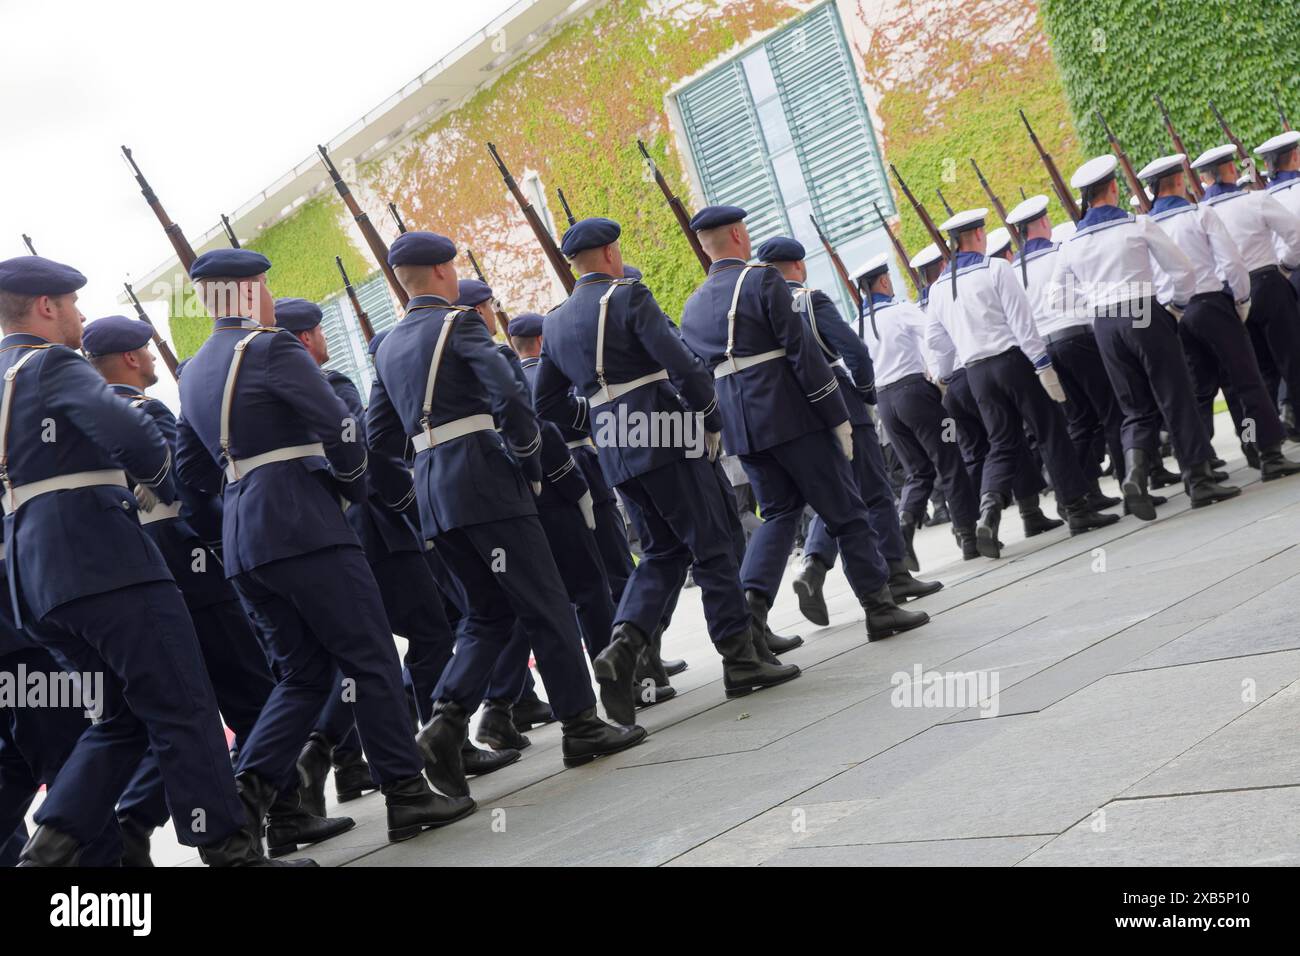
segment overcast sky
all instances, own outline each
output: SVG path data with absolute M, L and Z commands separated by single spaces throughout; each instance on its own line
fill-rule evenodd
M 239 0 L 200 4 L 139 0 L 113 2 L 0 0 L 0 123 L 0 259 L 27 254 L 20 235 L 30 234 L 39 254 L 75 266 L 90 278 L 80 302 L 88 320 L 123 310 L 115 300 L 123 282 L 167 259 L 172 249 L 120 156 L 119 146 L 128 145 L 171 216 L 194 239 L 285 172 L 510 7 L 514 1 L 368 0 L 364 4 L 322 0 L 310 4 Z M 239 117 L 237 132 L 205 134 L 205 119 Z

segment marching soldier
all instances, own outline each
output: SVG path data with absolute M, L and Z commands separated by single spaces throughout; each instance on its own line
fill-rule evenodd
M 803 318 L 826 359 L 840 380 L 840 389 L 853 429 L 854 455 L 852 464 L 860 495 L 867 506 L 871 526 L 889 570 L 888 586 L 896 602 L 918 598 L 941 590 L 942 583 L 916 580 L 907 569 L 907 553 L 870 406 L 875 404 L 875 377 L 870 355 L 862 339 L 853 332 L 825 291 L 807 288 L 806 249 L 795 239 L 781 236 L 766 240 L 757 250 L 758 259 L 775 267 L 787 282 L 794 297 L 795 311 Z M 838 547 L 819 514 L 810 523 L 800 568 L 792 583 L 805 617 L 822 627 L 830 624 L 822 590 L 825 577 L 838 555 Z
M 437 687 L 432 719 L 417 736 L 434 765 L 439 783 L 454 792 L 467 790 L 459 753 L 470 715 L 478 708 L 493 669 L 518 620 L 529 634 L 554 712 L 562 724 L 564 764 L 573 767 L 638 744 L 646 734 L 626 712 L 609 715 L 629 726 L 612 726 L 599 719 L 569 599 L 537 515 L 536 497 L 541 491 L 540 431 L 526 392 L 496 348 L 485 325 L 468 307 L 452 305 L 459 293 L 452 240 L 429 232 L 406 232 L 393 243 L 388 260 L 411 297 L 404 318 L 390 332 L 375 355 L 375 379 L 368 414 L 368 442 L 377 453 L 401 457 L 409 440 L 415 449 L 415 486 L 423 530 L 460 584 L 467 608 L 459 626 L 459 648 Z M 511 452 L 495 431 L 499 422 Z
M 1171 237 L 1191 263 L 1195 278 L 1194 290 L 1177 326 L 1207 433 L 1212 433 L 1212 399 L 1222 385 L 1244 446 L 1255 445 L 1254 459 L 1264 482 L 1300 472 L 1300 465 L 1285 459 L 1280 448 L 1285 436 L 1276 403 L 1266 390 L 1254 354 L 1242 325 L 1251 311 L 1249 275 L 1241 255 L 1212 204 L 1194 205 L 1185 198 L 1185 155 L 1180 153 L 1152 161 L 1138 173 L 1140 179 L 1149 183 L 1156 198 L 1149 216 Z M 1172 300 L 1174 282 L 1158 263 L 1154 264 L 1158 297 Z
M 866 614 L 868 640 L 881 639 L 928 623 L 928 615 L 898 608 L 888 586 L 890 570 L 884 561 L 851 465 L 855 452 L 850 417 L 836 376 L 808 328 L 796 315 L 791 290 L 777 268 L 746 265 L 752 251 L 743 208 L 714 205 L 699 212 L 690 222 L 712 264 L 707 279 L 684 304 L 681 325 L 683 340 L 714 372 L 728 449 L 739 457 L 755 492 L 764 521 L 751 538 L 741 575 L 751 607 L 759 603 L 764 616 L 779 585 L 805 503 L 822 518 L 843 552 L 846 576 Z
M 136 520 L 137 509 L 173 504 L 172 458 L 161 432 L 147 415 L 116 398 L 76 350 L 81 344 L 82 319 L 75 294 L 87 281 L 77 270 L 34 255 L 0 262 L 0 369 L 5 370 L 0 420 L 0 479 L 3 483 L 4 545 L 13 622 L 71 671 L 104 675 L 100 718 L 81 734 L 36 814 L 37 829 L 22 851 L 20 866 L 75 866 L 107 826 L 115 826 L 114 804 L 153 741 L 179 842 L 196 847 L 208 865 L 266 865 L 267 861 L 237 793 L 217 707 L 190 619 L 164 558 Z
M 1180 315 L 1197 288 L 1193 265 L 1170 237 L 1147 217 L 1136 218 L 1117 206 L 1116 158 L 1102 155 L 1082 165 L 1071 178 L 1072 188 L 1081 189 L 1086 210 L 1076 232 L 1059 249 L 1049 294 L 1049 307 L 1090 311 L 1102 358 L 1124 415 L 1125 476 L 1121 486 L 1127 510 L 1142 520 L 1154 520 L 1155 510 L 1147 489 L 1148 463 L 1158 457 L 1160 422 L 1167 423 L 1193 509 L 1238 495 L 1241 489 L 1216 483 L 1212 465 L 1214 451 L 1197 409 L 1188 370 L 1170 313 L 1157 301 L 1153 260 L 1169 279 L 1165 287 L 1173 313 Z
M 227 573 L 253 621 L 278 680 L 237 762 L 237 781 L 258 822 L 280 791 L 298 785 L 296 761 L 334 687 L 339 670 L 355 689 L 353 711 L 373 773 L 385 795 L 389 840 L 399 841 L 466 816 L 476 808 L 469 797 L 436 795 L 422 777 L 422 755 L 411 738 L 398 659 L 377 583 L 339 501 L 366 501 L 366 446 L 360 424 L 328 385 L 309 353 L 293 335 L 274 326 L 274 306 L 265 277 L 271 262 L 251 250 L 223 249 L 199 255 L 189 272 L 214 322 L 213 333 L 189 363 L 179 385 L 184 412 L 177 446 L 180 477 L 199 492 L 223 495 L 223 557 Z M 375 491 L 389 501 L 399 501 L 409 489 L 385 487 L 391 476 L 378 471 Z
M 1072 535 L 1114 523 L 1120 517 L 1096 512 L 1088 500 L 1090 484 L 1076 460 L 1058 404 L 1066 398 L 1035 328 L 1028 298 L 1007 260 L 985 257 L 985 208 L 960 212 L 939 227 L 950 235 L 954 255 L 930 290 L 928 339 L 942 380 L 960 357 L 990 436 L 990 451 L 985 464 L 977 537 L 980 553 L 994 558 L 1001 554 L 997 534 L 1002 510 L 1010 499 L 1019 449 L 1026 424 L 1037 440 Z
M 1300 220 L 1300 172 L 1300 131 L 1287 131 L 1268 139 L 1254 151 L 1265 159 L 1270 183 L 1267 191 L 1287 210 Z M 1300 270 L 1294 270 L 1288 278 L 1300 297 Z M 1280 254 L 1285 251 L 1281 242 L 1274 242 Z

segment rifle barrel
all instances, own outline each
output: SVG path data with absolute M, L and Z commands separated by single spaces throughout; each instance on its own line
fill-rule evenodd
M 1161 97 L 1157 93 L 1154 98 L 1161 113 L 1164 124 L 1175 152 L 1184 155 L 1183 166 L 1187 187 L 1191 192 L 1194 199 L 1199 200 L 1203 198 L 1204 190 L 1195 172 L 1191 167 L 1187 151 L 1173 122 L 1172 118 Z
M 389 286 L 404 309 L 409 300 L 409 295 L 397 279 L 395 274 L 388 262 L 388 248 L 380 236 L 376 228 L 349 189 L 331 159 L 324 145 L 318 145 L 318 152 L 331 177 L 337 192 L 359 227 L 372 255 L 379 264 Z
M 349 278 L 340 256 L 335 256 L 336 264 L 342 278 L 345 291 L 355 314 L 364 339 L 368 345 L 373 339 L 375 334 L 368 315 L 362 306 L 358 295 Z
M 925 227 L 931 239 L 941 251 L 945 259 L 951 259 L 952 255 L 947 242 L 924 207 L 914 196 L 895 166 L 891 162 L 890 167 L 905 197 L 909 202 Z
M 922 283 L 919 273 L 911 266 L 910 257 L 901 241 L 889 227 L 884 215 L 879 206 L 878 202 L 873 202 L 873 207 L 879 219 L 881 227 L 885 230 L 904 268 L 907 272 L 919 297 L 922 290 Z
M 838 253 L 822 230 L 815 217 L 810 214 L 810 220 L 822 245 L 827 253 L 843 284 L 860 312 L 863 302 L 861 291 L 852 280 L 847 269 Z
M 1081 217 L 1080 209 L 1072 194 L 1067 186 L 1051 156 L 1045 150 L 1029 122 L 1022 108 L 1018 112 L 1033 144 L 1048 174 L 1052 187 L 1063 207 L 1073 222 L 1077 223 Z
M 562 189 L 557 187 L 557 195 L 568 223 L 571 226 L 576 223 L 576 219 L 571 209 Z
M 400 233 L 405 235 L 407 228 L 395 204 L 391 200 L 388 204 L 388 209 Z
M 532 203 L 526 198 L 515 179 L 501 158 L 494 144 L 489 142 L 487 148 L 508 189 L 533 232 L 548 261 L 567 293 L 572 293 L 576 281 L 570 266 Z
M 34 247 L 33 241 L 30 236 L 24 233 L 22 235 L 22 239 L 26 247 L 31 255 L 34 256 L 38 255 Z
M 508 329 L 509 318 L 501 307 L 499 298 L 493 294 L 493 309 L 497 323 L 507 343 L 511 343 Z M 465 251 L 479 281 L 487 284 L 485 276 L 472 250 L 467 247 Z
M 196 258 L 195 252 L 178 225 L 172 221 L 133 158 L 132 151 L 123 144 L 121 150 L 137 181 L 143 196 L 162 226 L 182 266 L 187 272 Z
M 1209 100 L 1208 104 L 1212 113 L 1225 135 L 1234 146 L 1245 169 L 1251 174 L 1250 189 L 1261 189 L 1265 188 L 1257 168 L 1241 140 L 1235 136 L 1226 120 L 1217 107 L 1213 100 Z
M 1127 155 L 1117 138 L 1112 131 L 1100 110 L 1096 110 L 1094 115 L 1102 127 L 1123 172 L 1126 181 L 1130 189 L 1137 200 L 1139 209 L 1144 213 L 1150 212 L 1151 206 L 1146 190 L 1138 178 Z
M 973 156 L 970 162 L 987 197 L 1003 223 L 1007 228 L 1014 246 L 1018 251 L 1022 246 L 1022 241 L 1019 230 L 1012 227 L 1007 222 L 1007 213 L 1005 207 L 988 182 Z
M 174 380 L 178 380 L 178 361 L 171 347 L 161 336 L 141 304 L 130 283 L 124 283 L 124 287 L 133 305 L 139 319 L 150 326 L 152 340 L 158 350 L 159 354 Z
M 637 146 L 652 173 L 659 188 L 663 194 L 681 230 L 707 275 L 712 261 L 704 251 L 695 232 L 690 227 L 690 217 L 682 201 L 675 194 L 650 154 L 643 141 L 638 138 Z
M 225 232 L 232 248 L 239 249 L 241 246 L 232 227 L 228 216 L 222 213 L 221 218 Z

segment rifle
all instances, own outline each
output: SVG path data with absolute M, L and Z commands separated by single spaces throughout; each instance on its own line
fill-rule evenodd
M 221 217 L 225 233 L 232 248 L 237 249 L 242 248 L 234 232 L 229 219 L 224 213 Z
M 643 141 L 638 138 L 637 146 L 654 177 L 657 184 L 664 196 L 679 226 L 704 270 L 707 275 L 712 261 L 703 250 L 697 235 L 689 226 L 690 218 L 681 200 L 674 193 L 649 153 Z
M 941 188 L 936 187 L 936 193 L 949 218 L 956 214 L 953 209 L 944 196 L 942 192 Z
M 394 202 L 388 202 L 388 210 L 396 225 L 400 234 L 406 234 L 407 228 Z
M 38 254 L 35 249 L 30 236 L 26 234 L 22 234 L 22 239 L 27 248 L 32 256 L 37 256 Z
M 509 343 L 509 334 L 508 329 L 509 319 L 500 306 L 499 300 L 494 294 L 493 299 L 493 308 L 499 327 Z M 466 253 L 478 280 L 488 285 L 483 272 L 472 250 L 466 248 Z
M 1019 114 L 1038 153 L 1048 173 L 1053 189 L 1066 212 L 1073 222 L 1077 223 L 1081 217 L 1079 207 L 1051 157 L 1045 150 L 1032 128 L 1023 110 L 1018 110 Z
M 931 239 L 940 250 L 945 259 L 952 259 L 952 254 L 945 239 L 926 210 L 914 196 L 895 167 L 891 162 L 890 167 L 902 191 L 926 229 Z
M 557 195 L 569 225 L 571 226 L 576 223 L 576 219 L 561 188 L 556 188 Z
M 1242 162 L 1243 166 L 1250 175 L 1250 189 L 1264 189 L 1265 185 L 1254 161 L 1244 147 L 1242 141 L 1233 134 L 1229 126 L 1213 101 L 1209 99 L 1208 104 L 1211 111 L 1225 135 L 1235 148 Z
M 815 217 L 810 214 L 810 220 L 822 245 L 829 257 L 841 280 L 860 312 L 862 305 L 862 293 L 850 277 L 849 273 L 842 260 L 820 227 Z
M 361 303 L 358 295 L 352 284 L 343 264 L 340 256 L 335 256 L 336 264 L 342 278 L 345 290 L 358 321 L 363 337 L 368 345 L 371 342 L 375 334 L 369 318 Z
M 161 336 L 143 308 L 130 283 L 124 283 L 124 288 L 135 309 L 138 319 L 148 324 L 152 331 L 152 341 L 158 350 L 159 354 L 174 380 L 178 380 L 178 360 L 170 346 Z
M 893 246 L 896 253 L 919 295 L 922 289 L 922 284 L 920 276 L 910 263 L 910 258 L 901 241 L 890 229 L 884 216 L 877 202 L 873 201 L 873 207 L 880 221 L 881 226 L 886 232 Z
M 1278 96 L 1275 92 L 1273 96 L 1274 103 L 1282 126 L 1285 131 L 1291 131 L 1292 128 Z
M 1022 246 L 1021 231 L 1007 223 L 1007 213 L 1005 207 L 992 189 L 973 156 L 970 162 L 987 197 L 1003 223 L 1007 228 L 1016 250 L 1020 250 Z
M 502 160 L 494 144 L 488 142 L 487 147 L 509 191 L 514 198 L 536 238 L 553 270 L 567 293 L 572 293 L 576 281 L 570 267 L 537 211 L 524 195 L 514 178 Z
M 1176 152 L 1184 155 L 1183 168 L 1188 187 L 1194 198 L 1198 201 L 1203 198 L 1204 190 L 1199 178 L 1191 167 L 1185 148 L 1168 111 L 1160 96 L 1156 94 L 1154 98 L 1161 113 L 1165 127 Z
M 1096 110 L 1095 116 L 1106 135 L 1111 148 L 1118 160 L 1126 181 L 1137 200 L 1140 211 L 1144 213 L 1150 213 L 1151 203 L 1144 187 L 1137 177 L 1130 161 L 1118 140 L 1113 133 L 1100 110 Z
M 409 295 L 397 279 L 393 270 L 387 261 L 388 249 L 367 214 L 363 211 L 331 160 L 324 145 L 318 145 L 318 151 L 332 179 L 338 194 L 352 215 L 373 255 L 378 262 L 391 289 L 404 309 L 409 300 Z
M 146 201 L 157 217 L 173 247 L 182 266 L 187 272 L 196 258 L 196 254 L 178 225 L 171 220 L 133 158 L 131 150 L 124 144 L 120 149 L 132 171 Z

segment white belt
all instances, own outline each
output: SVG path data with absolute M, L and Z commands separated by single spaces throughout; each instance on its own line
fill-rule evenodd
M 759 354 L 748 356 L 727 358 L 714 369 L 714 379 L 719 379 L 759 364 L 785 357 L 787 353 L 784 347 Z
M 477 414 L 454 420 L 421 432 L 412 437 L 411 441 L 415 452 L 419 453 L 437 445 L 480 431 L 495 431 L 495 423 L 493 417 L 488 414 Z
M 3 502 L 5 514 L 15 512 L 24 504 L 38 497 L 51 493 L 64 490 L 73 490 L 101 486 L 129 488 L 125 472 L 121 470 L 101 470 L 59 475 L 38 481 L 11 487 L 4 495 Z
M 178 501 L 171 504 L 163 504 L 159 502 L 152 510 L 147 512 L 142 510 L 138 512 L 138 518 L 141 525 L 146 525 L 161 521 L 179 518 L 181 513 L 181 506 Z
M 315 443 L 310 445 L 290 446 L 276 449 L 244 459 L 231 460 L 227 465 L 225 471 L 228 482 L 238 481 L 263 465 L 311 457 L 325 457 L 325 450 L 323 444 Z
M 590 438 L 584 438 L 579 440 L 566 442 L 566 448 L 570 449 L 570 450 L 581 447 L 594 447 L 594 444 Z
M 615 384 L 607 384 L 588 397 L 589 406 L 595 407 L 608 403 L 644 385 L 659 381 L 666 381 L 670 379 L 667 370 L 660 370 L 627 382 Z

